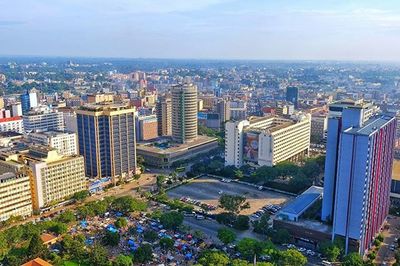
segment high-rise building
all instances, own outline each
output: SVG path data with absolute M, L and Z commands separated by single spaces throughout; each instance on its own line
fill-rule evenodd
M 28 152 L 23 154 L 23 158 L 27 163 L 30 168 L 32 175 L 32 190 L 33 206 L 34 210 L 38 210 L 49 207 L 53 204 L 67 199 L 75 193 L 87 189 L 87 185 L 84 168 L 84 158 L 81 156 L 61 156 L 55 149 L 42 146 L 31 146 Z
M 198 131 L 197 110 L 197 87 L 191 84 L 186 83 L 184 84 L 176 85 L 171 89 L 172 101 L 172 136 L 173 140 L 179 143 L 185 143 L 192 140 L 196 139 Z
M 150 115 L 148 116 L 139 116 L 137 120 L 137 124 L 136 131 L 137 140 L 144 141 L 157 138 L 158 136 L 157 119 L 156 115 Z
M 333 217 L 333 208 L 335 201 L 335 196 L 337 169 L 339 142 L 340 135 L 343 129 L 342 115 L 344 110 L 351 108 L 361 109 L 362 116 L 361 118 L 363 122 L 367 121 L 372 115 L 378 111 L 378 108 L 370 102 L 356 101 L 340 101 L 329 105 L 327 132 L 326 149 L 327 149 L 325 165 L 324 184 L 324 196 L 321 219 L 324 221 L 332 221 Z
M 326 136 L 327 126 L 327 124 L 328 120 L 326 115 L 324 114 L 318 114 L 318 113 L 312 115 L 311 124 L 311 141 L 314 143 L 320 143 L 324 141 Z
M 28 217 L 32 215 L 32 198 L 31 193 L 30 178 L 28 174 L 27 167 L 23 164 L 18 162 L 18 155 L 14 153 L 13 157 L 15 161 L 11 161 L 8 156 L 2 154 L 0 160 L 0 221 L 6 220 L 13 216 Z
M 118 179 L 124 179 L 132 177 L 137 172 L 136 157 L 135 117 L 135 108 L 130 107 L 126 104 L 114 103 L 116 104 L 91 104 L 83 106 L 76 111 L 77 115 L 78 133 L 79 152 L 85 159 L 85 165 L 86 175 L 92 178 L 111 177 L 115 183 Z
M 244 162 L 251 162 L 263 166 L 273 166 L 280 162 L 287 160 L 294 160 L 305 156 L 308 152 L 310 144 L 310 132 L 311 118 L 309 114 L 292 119 L 287 119 L 279 117 L 266 117 L 258 118 L 236 122 L 227 122 L 225 126 L 225 165 L 233 165 L 240 168 Z
M 18 116 L 22 116 L 23 112 L 22 114 L 22 107 L 21 103 L 15 103 L 11 105 L 11 115 L 14 117 Z
M 221 122 L 223 123 L 230 120 L 230 113 L 231 115 L 230 108 L 230 102 L 226 100 L 222 99 L 219 99 L 216 105 L 216 111 L 220 116 Z
M 298 99 L 299 91 L 297 87 L 294 87 L 290 86 L 286 88 L 286 101 L 293 103 L 295 108 L 297 109 L 298 107 Z
M 23 115 L 24 130 L 27 132 L 52 130 L 63 131 L 64 129 L 63 113 L 56 111 L 58 110 L 44 109 L 39 109 L 37 110 L 33 110 L 28 112 Z
M 172 103 L 171 98 L 170 98 L 165 97 L 158 100 L 156 107 L 156 111 L 158 127 L 158 135 L 161 136 L 171 136 L 172 134 Z
M 395 117 L 383 115 L 372 116 L 368 121 L 363 121 L 363 108 L 347 108 L 343 110 L 341 128 L 337 138 L 338 146 L 338 152 L 336 164 L 335 188 L 333 211 L 333 226 L 332 235 L 333 239 L 340 237 L 345 239 L 345 253 L 352 252 L 358 252 L 363 255 L 372 245 L 373 240 L 379 233 L 388 214 L 390 203 L 390 186 L 393 162 L 394 141 L 396 126 Z
M 78 154 L 78 148 L 77 133 L 64 132 L 56 131 L 44 131 L 46 132 L 29 133 L 29 139 L 33 142 L 42 145 L 48 146 L 56 149 L 60 155 L 74 155 Z
M 36 92 L 34 91 L 30 91 L 32 92 L 27 91 L 27 92 L 21 95 L 20 97 L 22 108 L 22 110 L 23 114 L 24 114 L 30 111 L 31 108 L 34 108 L 38 106 L 38 96 Z

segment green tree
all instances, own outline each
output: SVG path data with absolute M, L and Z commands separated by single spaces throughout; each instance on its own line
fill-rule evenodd
M 238 215 L 235 220 L 233 226 L 233 227 L 238 230 L 248 230 L 249 228 L 249 222 L 250 220 L 248 216 L 246 215 Z
M 269 227 L 269 222 L 270 216 L 268 213 L 264 213 L 260 218 L 258 221 L 254 221 L 253 226 L 253 227 L 254 232 L 261 234 L 268 235 L 270 230 Z
M 218 230 L 218 237 L 220 241 L 226 245 L 235 241 L 236 237 L 236 234 L 231 230 L 226 228 L 222 228 Z
M 133 265 L 133 261 L 131 257 L 130 256 L 122 255 L 124 254 L 119 254 L 113 262 L 112 265 L 115 266 L 131 266 Z
M 7 254 L 10 248 L 8 244 L 8 242 L 4 233 L 0 232 L 0 260 Z
M 315 160 L 307 160 L 304 165 L 301 169 L 304 175 L 308 178 L 314 179 L 320 175 L 320 168 L 318 164 Z
M 289 241 L 291 238 L 291 236 L 289 232 L 285 229 L 279 229 L 273 234 L 273 238 L 272 238 L 274 243 L 278 243 L 281 244 L 289 242 Z
M 32 259 L 38 257 L 42 257 L 46 254 L 47 250 L 47 249 L 43 243 L 43 242 L 40 237 L 39 234 L 35 234 L 31 237 L 27 250 L 27 254 L 30 259 Z
M 351 252 L 353 253 L 350 253 L 343 258 L 343 262 L 342 265 L 345 266 L 362 266 L 363 264 L 363 260 L 361 256 L 357 253 L 355 252 Z
M 70 210 L 66 210 L 66 211 L 62 213 L 57 217 L 57 221 L 61 222 L 62 223 L 69 224 L 67 223 L 75 222 L 76 220 L 75 214 Z
M 64 234 L 68 231 L 68 227 L 67 225 L 63 223 L 58 222 L 56 223 L 48 229 L 52 232 L 58 235 Z
M 128 222 L 126 218 L 124 217 L 121 217 L 117 218 L 117 219 L 114 224 L 117 228 L 123 228 L 127 226 L 128 224 Z
M 264 250 L 269 248 L 273 248 L 272 244 L 268 242 L 261 242 L 251 238 L 244 238 L 238 242 L 236 247 L 243 257 L 250 261 L 254 261 L 255 262 L 260 255 L 264 254 Z
M 73 260 L 81 264 L 82 264 L 86 261 L 87 257 L 87 255 L 84 242 L 85 238 L 83 235 L 78 235 L 74 237 L 72 237 L 72 236 L 68 234 L 63 237 L 61 244 L 64 256 L 68 256 Z
M 224 266 L 228 265 L 230 261 L 228 256 L 224 253 L 219 251 L 215 251 L 207 250 L 201 254 L 199 259 L 198 261 L 200 265 L 205 266 Z
M 240 179 L 241 179 L 245 176 L 244 175 L 242 171 L 238 169 L 239 170 L 235 170 L 234 174 L 235 172 L 235 178 Z
M 166 176 L 164 175 L 158 175 L 156 178 L 156 184 L 159 189 L 161 188 L 163 184 L 166 179 Z
M 143 235 L 145 241 L 152 242 L 153 242 L 158 238 L 158 234 L 155 231 L 151 230 L 146 230 Z
M 320 244 L 320 251 L 328 260 L 333 262 L 337 261 L 338 257 L 340 256 L 341 250 L 338 246 L 333 243 L 329 241 L 327 241 Z
M 102 246 L 98 244 L 95 244 L 92 248 L 89 254 L 89 261 L 90 265 L 103 266 L 109 266 L 112 264 L 111 263 L 108 259 L 108 254 L 106 249 Z
M 163 213 L 160 219 L 161 224 L 167 229 L 172 229 L 176 230 L 183 222 L 184 218 L 182 214 L 176 211 L 173 211 L 169 212 Z
M 152 260 L 153 256 L 153 252 L 152 248 L 150 244 L 145 244 L 137 248 L 134 254 L 134 262 L 139 263 L 144 263 L 149 261 Z
M 236 195 L 223 194 L 219 199 L 219 206 L 228 212 L 238 214 L 241 210 L 246 209 L 251 207 L 244 196 Z
M 165 237 L 160 239 L 159 244 L 162 249 L 166 251 L 168 250 L 172 250 L 174 247 L 174 240 Z
M 289 250 L 279 252 L 279 265 L 287 266 L 291 266 L 295 265 L 298 266 L 302 266 L 307 264 L 307 259 L 303 254 L 298 251 L 294 249 L 287 249 Z
M 81 191 L 80 191 L 73 194 L 72 199 L 73 199 L 79 202 L 83 202 L 90 194 L 89 195 L 89 191 L 85 190 Z
M 107 230 L 104 235 L 102 241 L 105 245 L 113 246 L 117 246 L 119 244 L 120 240 L 120 236 L 118 232 L 111 232 Z
M 113 210 L 124 213 L 136 211 L 145 211 L 147 208 L 147 203 L 138 199 L 135 199 L 130 196 L 122 196 L 124 197 L 117 198 L 112 202 L 111 206 Z

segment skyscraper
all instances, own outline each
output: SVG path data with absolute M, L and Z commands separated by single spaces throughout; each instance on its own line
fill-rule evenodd
M 286 88 L 286 101 L 293 103 L 296 109 L 298 108 L 298 96 L 299 92 L 297 87 L 294 87 L 290 86 Z
M 230 102 L 223 99 L 219 99 L 216 105 L 216 111 L 220 116 L 221 122 L 223 123 L 230 120 Z
M 360 101 L 356 102 L 352 101 L 339 101 L 329 105 L 327 141 L 326 145 L 327 149 L 325 165 L 324 184 L 324 197 L 321 217 L 323 221 L 333 221 L 333 208 L 335 201 L 335 196 L 337 168 L 338 154 L 340 135 L 343 129 L 343 122 L 342 115 L 344 110 L 350 108 L 357 108 L 362 110 L 362 121 L 365 122 L 379 109 L 370 102 L 366 102 Z
M 24 114 L 28 112 L 32 108 L 34 108 L 38 106 L 38 97 L 36 92 L 34 91 L 30 91 L 32 92 L 27 91 L 27 92 L 21 95 L 20 97 L 22 108 L 22 113 Z
M 76 111 L 77 116 L 79 152 L 85 159 L 85 167 L 86 175 L 93 178 L 110 177 L 115 181 L 133 176 L 136 172 L 137 167 L 136 162 L 135 114 L 135 108 L 132 108 L 125 104 L 96 104 L 92 105 L 85 105 Z
M 172 134 L 173 140 L 179 143 L 184 143 L 196 139 L 197 135 L 198 126 L 197 109 L 197 87 L 191 84 L 186 83 L 173 86 L 171 91 L 172 97 Z
M 161 136 L 168 136 L 172 135 L 172 107 L 171 98 L 163 97 L 161 98 L 160 98 L 156 105 L 157 124 L 158 128 L 158 135 Z
M 325 183 L 323 205 L 323 215 L 326 215 L 333 202 L 332 214 L 333 224 L 332 238 L 343 237 L 345 241 L 345 252 L 355 251 L 363 254 L 370 246 L 374 238 L 379 232 L 388 213 L 391 175 L 396 121 L 394 117 L 383 115 L 375 115 L 366 120 L 363 106 L 348 106 L 341 111 L 341 116 L 335 123 L 331 117 L 328 126 L 328 141 L 332 143 L 327 147 L 327 152 L 325 176 Z M 333 184 L 333 200 L 330 194 L 325 195 L 325 191 L 329 191 Z M 334 157 L 328 155 L 333 155 L 334 142 L 337 143 L 337 151 Z M 335 169 L 333 177 L 331 171 Z

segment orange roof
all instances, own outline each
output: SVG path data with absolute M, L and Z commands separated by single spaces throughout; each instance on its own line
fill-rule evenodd
M 22 120 L 22 117 L 20 116 L 15 116 L 17 117 L 2 118 L 0 118 L 0 123 L 5 122 L 9 122 L 13 121 Z
M 51 234 L 46 233 L 42 233 L 40 237 L 44 244 L 45 244 L 54 240 L 58 238 L 58 237 Z
M 22 266 L 53 266 L 53 265 L 42 259 L 38 257 L 38 258 L 32 260 L 26 263 L 21 265 Z

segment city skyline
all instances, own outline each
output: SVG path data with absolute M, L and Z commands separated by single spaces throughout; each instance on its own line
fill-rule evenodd
M 395 1 L 300 1 L 283 1 L 278 3 L 270 1 L 252 1 L 248 2 L 229 0 L 183 1 L 179 0 L 159 1 L 131 1 L 119 0 L 114 2 L 98 1 L 23 1 L 17 1 L 0 3 L 0 8 L 3 12 L 0 17 L 0 28 L 2 47 L 0 55 L 5 56 L 19 55 L 48 56 L 146 58 L 242 59 L 283 60 L 335 60 L 400 61 L 400 53 L 396 47 L 400 40 L 399 34 L 400 28 L 400 4 Z

